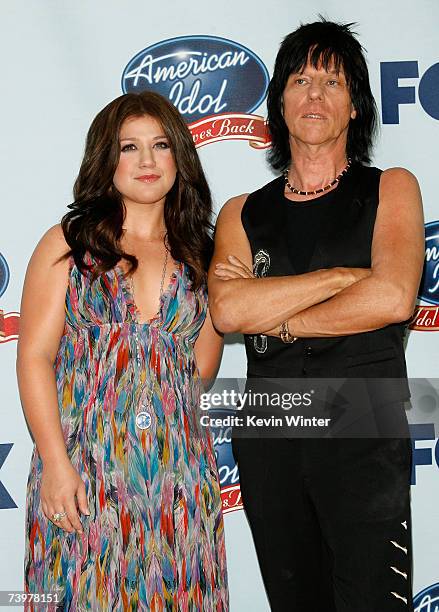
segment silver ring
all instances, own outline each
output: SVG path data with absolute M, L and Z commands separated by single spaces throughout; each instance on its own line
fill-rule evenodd
M 67 515 L 66 511 L 61 513 L 54 513 L 51 518 L 53 522 L 57 522 L 63 517 Z

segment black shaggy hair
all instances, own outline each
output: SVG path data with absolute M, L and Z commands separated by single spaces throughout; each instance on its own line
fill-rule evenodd
M 272 142 L 272 146 L 268 153 L 268 161 L 274 169 L 284 171 L 291 162 L 288 130 L 282 114 L 282 99 L 284 90 L 290 74 L 302 72 L 308 61 L 316 68 L 321 66 L 326 70 L 332 69 L 344 71 L 352 103 L 356 111 L 356 118 L 350 121 L 347 140 L 347 156 L 356 161 L 369 163 L 377 124 L 377 107 L 371 91 L 364 50 L 351 29 L 355 24 L 341 24 L 329 21 L 319 15 L 320 21 L 303 25 L 285 37 L 277 55 L 273 75 L 269 85 L 267 102 L 268 116 L 268 126 Z

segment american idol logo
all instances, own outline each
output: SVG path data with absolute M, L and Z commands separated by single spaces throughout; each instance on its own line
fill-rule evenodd
M 425 257 L 425 266 L 419 296 L 422 300 L 435 305 L 439 305 L 439 221 L 435 221 L 425 225 L 425 242 L 426 246 Z
M 19 317 L 19 312 L 12 312 L 4 313 L 0 307 L 0 343 L 18 339 Z M 8 264 L 2 254 L 0 252 L 0 297 L 4 294 L 9 284 L 10 274 Z
M 4 294 L 6 290 L 9 283 L 10 274 L 9 273 L 9 268 L 6 260 L 0 252 L 0 298 Z
M 228 112 L 251 113 L 260 105 L 265 98 L 269 79 L 266 67 L 257 55 L 249 49 L 231 40 L 205 35 L 197 35 L 174 38 L 159 42 L 141 51 L 127 64 L 122 77 L 122 88 L 125 93 L 146 90 L 152 90 L 163 95 L 171 100 L 188 122 L 196 121 L 208 115 Z
M 415 612 L 439 612 L 439 583 L 430 586 L 425 589 L 418 594 L 416 596 L 413 601 Z
M 439 221 L 435 221 L 425 225 L 425 262 L 424 269 L 418 296 L 421 300 L 434 306 L 418 306 L 410 326 L 413 329 L 421 331 L 439 331 L 439 225 Z
M 227 139 L 249 140 L 256 148 L 266 148 L 268 141 L 264 118 L 252 113 L 259 107 L 266 97 L 269 78 L 268 71 L 261 59 L 247 47 L 228 39 L 205 35 L 194 35 L 168 39 L 149 46 L 135 55 L 125 67 L 122 77 L 122 89 L 124 93 L 152 90 L 168 98 L 178 109 L 189 124 L 196 146 Z
M 216 424 L 210 427 L 214 441 L 214 445 L 220 480 L 223 511 L 225 513 L 242 508 L 238 469 L 233 456 L 231 444 L 233 421 L 236 414 L 236 409 L 216 408 L 210 408 L 208 412 L 210 420 Z

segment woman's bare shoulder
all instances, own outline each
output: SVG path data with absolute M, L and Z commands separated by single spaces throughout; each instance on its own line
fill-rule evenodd
M 55 263 L 70 251 L 69 245 L 66 242 L 62 228 L 60 224 L 56 224 L 47 230 L 39 241 L 32 256 L 32 260 L 45 261 Z

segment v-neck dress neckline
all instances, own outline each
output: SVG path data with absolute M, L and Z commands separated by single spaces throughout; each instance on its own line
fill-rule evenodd
M 133 322 L 141 326 L 146 325 L 160 324 L 163 320 L 163 307 L 166 297 L 174 292 L 178 280 L 178 276 L 182 274 L 182 270 L 183 266 L 182 262 L 178 262 L 174 261 L 176 268 L 169 277 L 168 285 L 164 289 L 159 299 L 159 306 L 155 315 L 151 318 L 145 321 L 140 321 L 139 318 L 141 313 L 134 299 L 128 280 L 126 272 L 123 269 L 120 264 L 116 264 L 114 269 L 121 286 L 127 309 Z

